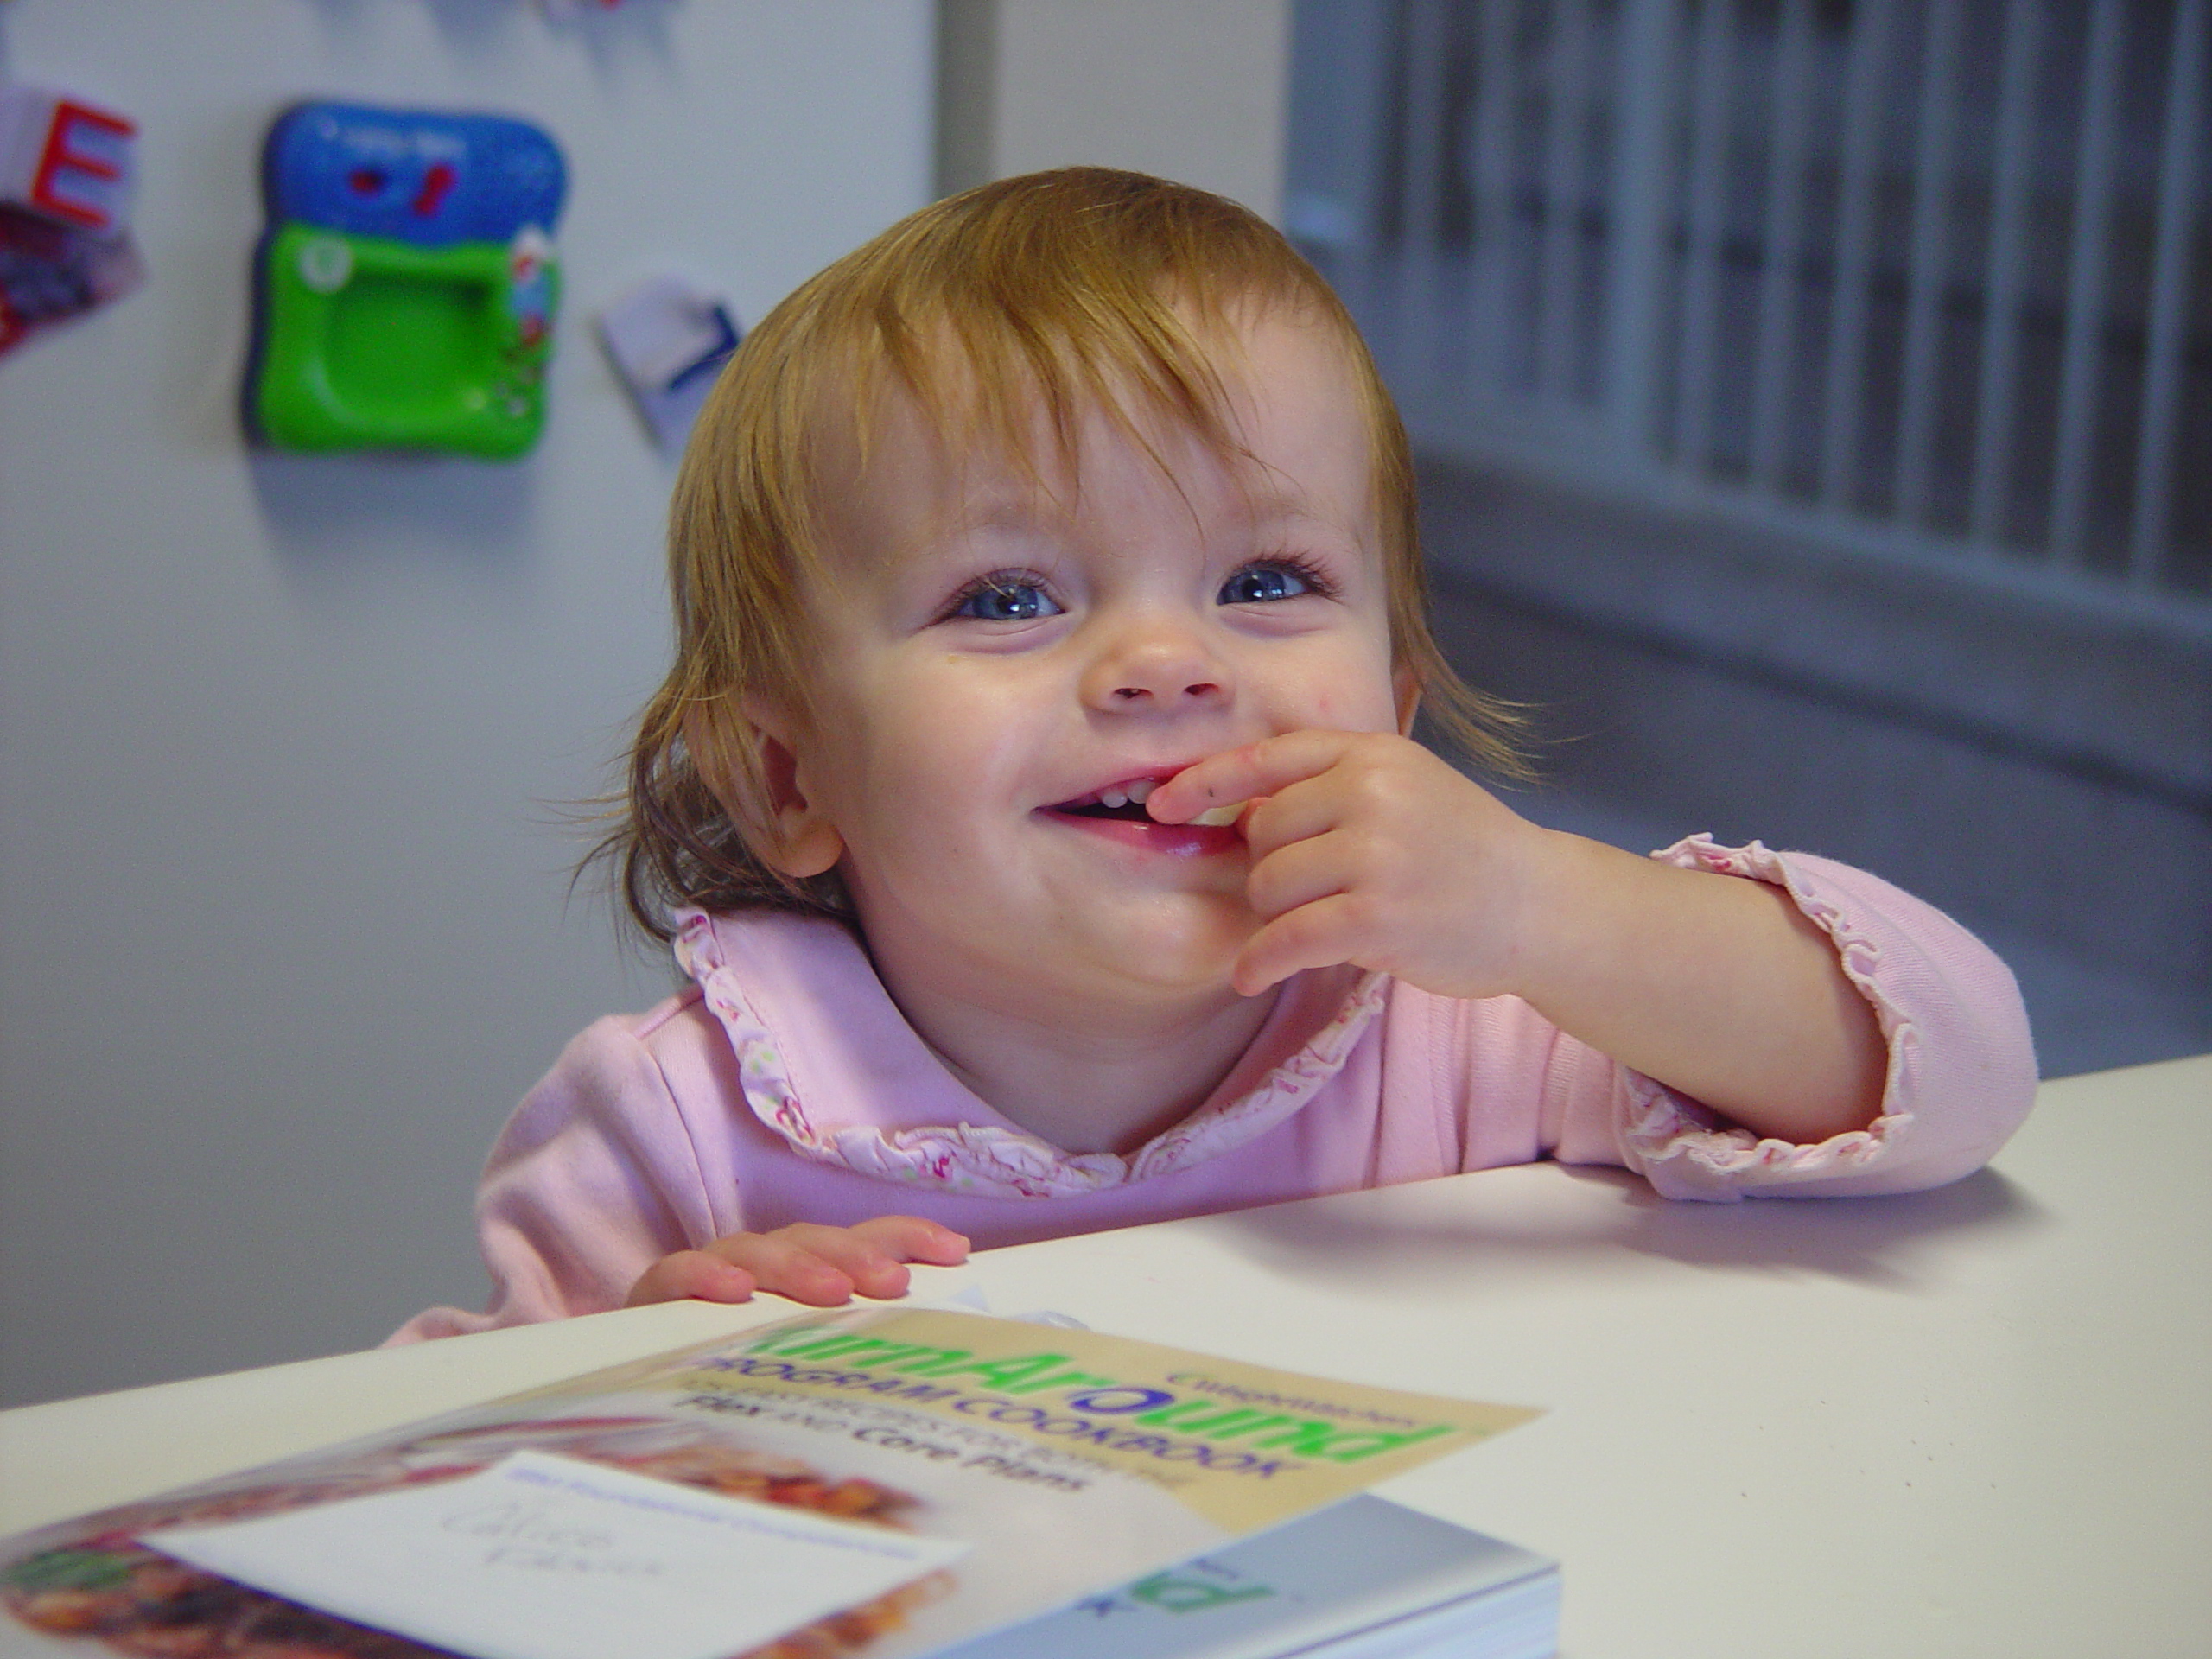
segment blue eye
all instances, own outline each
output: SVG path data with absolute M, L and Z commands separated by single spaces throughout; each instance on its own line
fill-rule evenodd
M 964 594 L 950 614 L 960 617 L 994 621 L 1030 621 L 1061 613 L 1062 608 L 1035 582 L 1014 578 L 992 578 Z
M 1217 602 L 1226 606 L 1272 602 L 1301 596 L 1319 591 L 1318 584 L 1297 569 L 1282 563 L 1249 565 L 1232 575 L 1221 589 Z

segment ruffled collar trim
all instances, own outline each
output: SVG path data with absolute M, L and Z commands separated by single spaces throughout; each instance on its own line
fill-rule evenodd
M 778 915 L 731 916 L 688 911 L 679 914 L 675 954 L 733 1044 L 744 1100 L 756 1117 L 804 1157 L 884 1179 L 936 1186 L 966 1194 L 1022 1198 L 1077 1196 L 1166 1176 L 1217 1157 L 1268 1131 L 1298 1111 L 1339 1071 L 1385 1001 L 1388 976 L 1370 972 L 1360 976 L 1329 1019 L 1251 1087 L 1227 1099 L 1217 1097 L 1129 1154 L 1069 1153 L 1009 1122 L 958 1082 L 898 1014 L 856 940 L 837 925 Z M 861 1059 L 835 1041 L 795 1045 L 779 1027 L 777 992 L 837 1005 L 873 998 L 877 1006 L 854 1010 L 878 1044 L 912 1051 Z M 830 1121 L 838 1099 L 868 1103 L 889 1070 L 908 1075 L 946 1122 L 903 1126 Z

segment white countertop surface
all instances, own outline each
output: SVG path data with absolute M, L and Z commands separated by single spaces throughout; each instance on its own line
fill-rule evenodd
M 985 1253 L 963 1269 L 918 1271 L 918 1296 L 980 1287 L 995 1313 L 1059 1309 L 1101 1330 L 1381 1385 L 1547 1407 L 1539 1421 L 1383 1487 L 1384 1494 L 1559 1557 L 1566 1573 L 1564 1654 L 1595 1656 L 2204 1656 L 2212 1645 L 2212 1056 L 2045 1084 L 2034 1116 L 1989 1170 L 1938 1192 L 1887 1199 L 1669 1204 L 1627 1175 L 1541 1165 Z M 0 1531 L 13 1530 L 785 1314 L 788 1303 L 731 1308 L 680 1304 L 58 1402 L 0 1414 Z

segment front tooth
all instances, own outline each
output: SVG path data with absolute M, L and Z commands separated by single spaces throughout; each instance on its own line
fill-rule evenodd
M 1141 804 L 1146 803 L 1158 785 L 1153 780 L 1140 780 L 1128 786 L 1127 798 L 1131 802 Z
M 1109 788 L 1101 791 L 1101 804 L 1109 809 L 1119 809 L 1128 804 L 1131 798 L 1129 795 L 1118 788 Z

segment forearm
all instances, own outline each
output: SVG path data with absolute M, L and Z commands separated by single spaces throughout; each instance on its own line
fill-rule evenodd
M 1887 1054 L 1872 1009 L 1844 976 L 1831 939 L 1778 888 L 1764 882 L 1681 869 L 1573 836 L 1550 836 L 1530 888 L 1516 979 L 1519 993 L 1563 1030 L 1759 1135 L 1808 1144 L 1868 1124 L 1879 1108 Z
M 1295 732 L 1200 761 L 1153 791 L 1147 808 L 1158 822 L 1186 822 L 1213 801 L 1251 801 L 1240 823 L 1253 861 L 1246 893 L 1262 925 L 1239 953 L 1231 982 L 1248 997 L 1301 969 L 1349 961 L 1440 995 L 1470 999 L 1517 994 L 1567 1033 L 1763 1135 L 1808 1144 L 1871 1123 L 1881 1103 L 1887 1055 L 1875 1014 L 1844 975 L 1830 938 L 1766 881 L 1684 870 L 1530 823 L 1425 749 L 1390 734 Z

